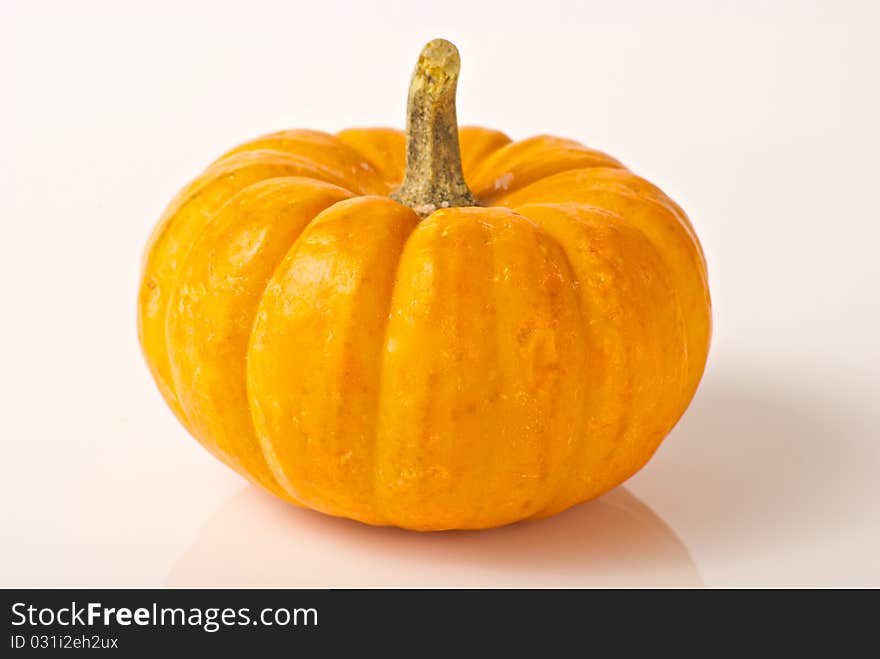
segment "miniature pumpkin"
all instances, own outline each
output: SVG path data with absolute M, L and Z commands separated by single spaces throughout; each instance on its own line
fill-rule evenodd
M 684 212 L 660 190 L 608 156 L 571 140 L 542 136 L 515 142 L 496 130 L 457 127 L 454 102 L 460 61 L 454 45 L 437 39 L 423 49 L 411 84 L 406 133 L 391 129 L 352 129 L 333 135 L 304 129 L 274 133 L 240 146 L 218 160 L 173 200 L 148 242 L 139 299 L 139 333 L 146 360 L 165 399 L 189 432 L 217 457 L 262 487 L 295 504 L 373 524 L 424 530 L 484 528 L 551 515 L 614 488 L 643 467 L 686 408 L 700 380 L 708 352 L 711 319 L 705 262 L 696 235 Z

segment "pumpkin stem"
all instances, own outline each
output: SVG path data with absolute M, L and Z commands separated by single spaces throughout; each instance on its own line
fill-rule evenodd
M 411 208 L 423 218 L 440 208 L 466 206 L 476 206 L 477 202 L 464 180 L 461 163 L 455 102 L 456 89 L 460 68 L 460 59 L 456 47 L 448 41 L 435 38 L 422 49 L 409 89 L 406 136 L 406 167 L 404 180 L 401 186 L 390 195 L 393 199 Z

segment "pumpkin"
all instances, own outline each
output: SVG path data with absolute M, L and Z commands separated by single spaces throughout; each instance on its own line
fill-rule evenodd
M 370 524 L 421 530 L 478 529 L 551 515 L 610 490 L 642 468 L 688 406 L 704 370 L 710 339 L 710 304 L 704 258 L 694 229 L 680 206 L 612 157 L 571 140 L 544 135 L 515 142 L 495 129 L 456 126 L 455 100 L 460 58 L 453 44 L 437 39 L 423 49 L 410 84 L 406 133 L 388 128 L 346 130 L 334 135 L 304 129 L 269 134 L 226 152 L 173 200 L 148 241 L 139 298 L 139 336 L 147 363 L 164 398 L 186 429 L 214 455 L 248 479 L 291 503 Z

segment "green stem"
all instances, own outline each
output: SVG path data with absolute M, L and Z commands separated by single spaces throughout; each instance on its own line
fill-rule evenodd
M 456 47 L 446 40 L 437 39 L 428 43 L 421 52 L 409 89 L 406 135 L 407 152 L 405 176 L 402 185 L 391 194 L 393 199 L 412 208 L 420 217 L 426 217 L 439 208 L 479 205 L 466 184 L 462 171 L 455 103 L 456 88 L 460 69 L 460 59 Z

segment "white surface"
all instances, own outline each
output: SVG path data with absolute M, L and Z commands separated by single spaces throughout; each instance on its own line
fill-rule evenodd
M 146 585 L 210 583 L 293 585 L 407 584 L 496 585 L 682 584 L 731 585 L 880 585 L 880 353 L 878 349 L 880 88 L 878 81 L 880 6 L 875 2 L 611 2 L 267 2 L 228 3 L 3 2 L 0 11 L 0 52 L 4 83 L 0 108 L 2 371 L 0 382 L 0 585 Z M 456 41 L 463 56 L 459 119 L 499 127 L 518 139 L 541 131 L 572 137 L 609 152 L 665 189 L 688 211 L 705 246 L 715 307 L 715 337 L 707 375 L 690 410 L 651 463 L 622 490 L 552 520 L 481 534 L 418 535 L 370 528 L 291 509 L 253 490 L 190 440 L 162 403 L 141 360 L 135 334 L 135 300 L 141 249 L 153 223 L 174 192 L 220 152 L 254 135 L 290 126 L 336 130 L 353 125 L 401 125 L 408 77 L 421 44 L 436 35 Z

